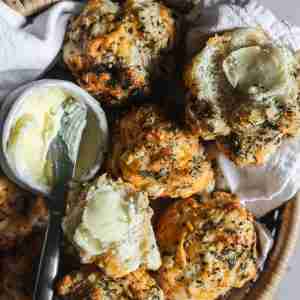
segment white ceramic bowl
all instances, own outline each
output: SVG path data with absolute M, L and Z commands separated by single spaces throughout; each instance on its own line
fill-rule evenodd
M 7 142 L 9 138 L 10 130 L 15 121 L 14 117 L 28 96 L 38 89 L 50 87 L 60 87 L 72 95 L 76 100 L 81 101 L 88 107 L 88 114 L 92 114 L 96 118 L 99 128 L 102 132 L 102 139 L 101 144 L 97 150 L 97 156 L 94 163 L 88 170 L 84 170 L 80 178 L 75 179 L 79 181 L 85 181 L 90 179 L 95 175 L 102 165 L 104 159 L 104 155 L 108 148 L 108 126 L 106 116 L 98 101 L 78 86 L 68 81 L 44 79 L 39 81 L 33 82 L 19 88 L 7 96 L 2 105 L 0 111 L 0 133 L 2 138 L 0 145 L 0 164 L 3 170 L 9 178 L 26 189 L 31 190 L 39 194 L 48 195 L 49 191 L 38 186 L 34 186 L 25 178 L 19 179 L 21 174 L 15 174 L 14 168 L 11 165 L 8 156 L 6 152 Z

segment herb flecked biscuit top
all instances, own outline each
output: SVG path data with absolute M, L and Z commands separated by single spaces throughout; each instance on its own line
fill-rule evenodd
M 187 121 L 194 132 L 198 133 L 202 138 L 207 140 L 216 139 L 220 149 L 232 159 L 237 165 L 263 164 L 279 146 L 284 137 L 299 135 L 300 129 L 299 65 L 295 55 L 284 46 L 277 46 L 260 28 L 244 28 L 218 35 L 209 39 L 204 49 L 194 57 L 191 63 L 186 69 L 184 78 L 188 93 L 187 97 L 186 114 Z
M 206 156 L 204 146 L 200 144 L 197 136 L 186 130 L 181 128 L 172 121 L 168 119 L 158 107 L 153 105 L 146 105 L 139 108 L 134 108 L 121 119 L 115 128 L 112 156 L 110 163 L 110 167 L 115 176 L 121 176 L 124 180 L 133 184 L 137 189 L 147 191 L 152 198 L 165 197 L 188 197 L 194 194 L 211 190 L 214 186 L 214 175 L 211 165 Z
M 141 269 L 134 272 L 125 277 L 114 280 L 106 276 L 98 270 L 89 266 L 88 267 L 76 272 L 76 271 L 64 277 L 58 284 L 57 290 L 60 297 L 65 300 L 145 300 L 165 300 L 162 291 L 154 280 L 148 273 Z
M 157 237 L 162 257 L 163 264 L 159 272 L 159 281 L 167 300 L 185 299 L 190 300 L 214 300 L 228 292 L 233 288 L 240 288 L 247 282 L 256 278 L 257 273 L 256 262 L 257 258 L 256 239 L 256 234 L 252 215 L 246 209 L 242 207 L 239 200 L 232 194 L 221 192 L 216 192 L 209 197 L 198 200 L 191 198 L 178 201 L 170 207 L 160 219 L 157 229 Z
M 124 1 L 120 4 L 109 0 L 90 0 L 80 15 L 72 20 L 67 33 L 64 48 L 64 61 L 77 79 L 78 83 L 100 101 L 110 105 L 124 104 L 130 96 L 149 93 L 151 82 L 158 66 L 161 62 L 163 54 L 172 49 L 175 37 L 175 23 L 169 9 L 159 2 L 148 0 L 130 0 Z

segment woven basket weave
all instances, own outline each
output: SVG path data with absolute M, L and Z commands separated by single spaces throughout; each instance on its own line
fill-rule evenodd
M 251 288 L 248 294 L 241 293 L 238 298 L 240 300 L 272 300 L 280 282 L 287 270 L 288 262 L 295 250 L 300 230 L 300 192 L 294 199 L 290 201 L 284 206 L 281 217 L 282 220 L 274 247 L 269 257 L 267 265 L 257 281 Z M 52 4 L 62 0 L 2 0 L 11 7 L 23 15 L 28 16 L 43 10 Z
M 266 267 L 253 287 L 248 295 L 242 300 L 272 300 L 281 280 L 284 276 L 287 270 L 289 260 L 294 253 L 299 235 L 300 229 L 300 192 L 296 197 L 285 205 L 281 218 L 282 218 L 282 222 L 279 231 L 274 247 L 271 253 Z

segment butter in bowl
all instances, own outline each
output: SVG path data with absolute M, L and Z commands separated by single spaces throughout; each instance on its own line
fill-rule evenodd
M 101 166 L 108 143 L 108 127 L 105 113 L 95 99 L 73 83 L 57 80 L 41 80 L 20 88 L 5 99 L 0 112 L 2 140 L 0 154 L 0 163 L 2 167 L 12 180 L 19 182 L 18 178 L 22 179 L 24 187 L 46 195 L 50 192 L 53 184 L 52 163 L 49 153 L 51 143 L 59 134 L 68 150 L 67 156 L 76 166 L 73 180 L 78 181 L 84 181 L 92 178 Z

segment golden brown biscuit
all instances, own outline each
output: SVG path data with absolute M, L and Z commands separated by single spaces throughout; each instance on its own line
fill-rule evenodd
M 85 299 L 96 300 L 163 300 L 164 298 L 161 290 L 153 278 L 148 273 L 141 269 L 132 273 L 127 276 L 120 279 L 114 280 L 106 276 L 92 266 L 89 266 L 77 272 L 74 272 L 66 276 L 58 283 L 57 290 L 58 295 L 67 300 L 81 300 Z
M 13 183 L 3 176 L 0 179 L 0 251 L 6 251 L 15 247 L 17 244 L 22 242 L 25 237 L 29 236 L 32 232 L 33 228 L 39 227 L 47 222 L 47 210 L 44 201 L 41 197 L 36 197 L 20 189 Z
M 149 93 L 151 81 L 164 53 L 169 51 L 173 47 L 175 36 L 175 24 L 169 9 L 159 2 L 142 0 L 127 0 L 120 4 L 114 1 L 106 0 L 90 0 L 80 15 L 71 21 L 66 37 L 64 48 L 64 60 L 81 86 L 96 97 L 100 102 L 112 105 L 124 104 L 130 96 Z
M 275 130 L 263 128 L 261 130 L 257 130 L 254 135 L 245 133 L 242 135 L 240 135 L 233 133 L 227 136 L 218 138 L 217 143 L 218 148 L 221 151 L 238 165 L 242 166 L 246 165 L 250 162 L 254 162 L 258 165 L 263 164 L 270 155 L 276 151 L 281 143 L 283 135 L 279 133 Z
M 147 191 L 152 198 L 165 197 L 188 197 L 196 193 L 204 192 L 212 189 L 214 185 L 214 175 L 210 163 L 207 159 L 204 146 L 200 144 L 197 136 L 179 127 L 172 121 L 168 120 L 164 114 L 155 106 L 148 105 L 139 108 L 135 108 L 121 119 L 117 126 L 114 138 L 113 152 L 110 164 L 114 174 L 133 184 L 138 189 Z
M 243 28 L 210 38 L 202 51 L 194 57 L 191 63 L 186 69 L 184 76 L 185 83 L 187 90 L 186 119 L 193 131 L 204 139 L 209 140 L 217 140 L 220 149 L 226 153 L 236 164 L 243 166 L 252 164 L 256 165 L 264 163 L 276 150 L 284 138 L 299 135 L 300 129 L 299 64 L 294 53 L 285 47 L 276 45 L 260 28 Z
M 170 207 L 160 219 L 157 228 L 157 237 L 163 260 L 163 264 L 159 272 L 159 281 L 167 300 L 183 299 L 196 300 L 213 300 L 227 293 L 233 288 L 239 288 L 249 281 L 255 279 L 257 273 L 256 262 L 257 257 L 256 236 L 253 217 L 240 203 L 238 198 L 231 194 L 222 192 L 214 192 L 211 197 L 206 197 L 198 200 L 191 198 L 180 200 Z

